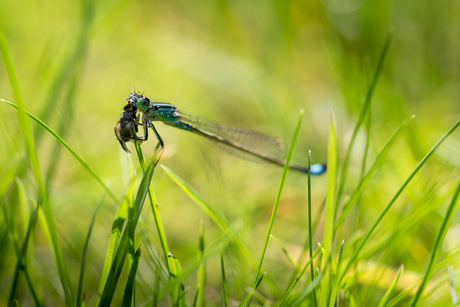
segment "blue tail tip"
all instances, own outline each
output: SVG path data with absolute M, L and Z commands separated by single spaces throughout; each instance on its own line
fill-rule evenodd
M 310 170 L 311 174 L 316 175 L 320 175 L 326 172 L 327 168 L 327 164 L 323 163 L 323 164 L 318 163 L 320 164 L 315 164 L 311 165 L 311 169 Z

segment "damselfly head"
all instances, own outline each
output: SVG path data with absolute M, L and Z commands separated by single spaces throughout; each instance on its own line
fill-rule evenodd
M 128 98 L 124 98 L 128 101 L 128 104 L 130 104 L 142 110 L 147 110 L 150 106 L 150 102 L 149 98 L 146 97 L 136 93 L 134 92 L 130 94 Z
M 138 100 L 141 98 L 143 98 L 143 96 L 134 92 L 133 92 L 131 93 L 130 93 L 129 97 L 128 97 L 124 99 L 128 101 L 128 103 L 135 105 L 137 105 Z

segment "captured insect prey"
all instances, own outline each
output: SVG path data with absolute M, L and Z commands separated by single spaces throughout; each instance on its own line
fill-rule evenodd
M 128 103 L 124 106 L 124 111 L 114 129 L 116 137 L 125 151 L 129 152 L 126 143 L 131 140 L 144 141 L 148 139 L 148 127 L 152 128 L 159 142 L 159 149 L 164 146 L 163 140 L 157 132 L 152 122 L 158 121 L 170 126 L 194 133 L 206 138 L 225 150 L 238 156 L 248 159 L 263 161 L 281 166 L 285 165 L 283 145 L 281 141 L 275 138 L 259 132 L 232 127 L 201 118 L 197 116 L 182 112 L 175 106 L 169 103 L 157 102 L 152 102 L 145 96 L 135 93 L 131 93 L 127 99 Z M 311 167 L 311 174 L 316 175 L 322 175 L 327 169 L 326 164 L 313 164 Z M 308 173 L 308 167 L 298 164 L 290 163 L 288 168 L 304 173 Z M 144 131 L 144 136 L 137 136 L 139 126 L 143 127 Z
M 129 149 L 127 148 L 126 143 L 132 140 L 143 141 L 147 140 L 148 136 L 148 132 L 147 125 L 139 123 L 137 117 L 136 112 L 136 108 L 134 107 L 124 111 L 121 116 L 114 129 L 115 134 L 122 148 L 128 153 L 130 153 Z M 139 124 L 143 127 L 144 131 L 144 136 L 137 136 L 138 128 Z

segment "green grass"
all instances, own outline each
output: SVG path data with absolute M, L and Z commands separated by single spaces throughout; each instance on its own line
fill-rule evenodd
M 0 306 L 124 305 L 141 306 L 458 306 L 460 255 L 457 207 L 460 193 L 459 90 L 458 3 L 445 4 L 374 2 L 210 2 L 124 2 L 83 0 L 79 2 L 1 2 L 0 7 L 0 96 L 2 148 L 0 155 Z M 134 153 L 128 156 L 121 150 L 112 130 L 122 111 L 127 96 L 134 88 L 152 99 L 174 103 L 182 109 L 230 124 L 277 135 L 288 141 L 287 160 L 308 164 L 328 162 L 328 172 L 320 177 L 298 174 L 281 168 L 239 160 L 188 133 L 155 125 L 167 145 L 160 151 L 152 134 L 148 142 L 128 145 Z

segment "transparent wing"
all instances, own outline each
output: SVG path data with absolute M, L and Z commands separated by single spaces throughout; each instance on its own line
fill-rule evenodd
M 280 139 L 255 131 L 238 128 L 225 125 L 187 113 L 180 111 L 178 111 L 182 122 L 189 124 L 204 131 L 209 132 L 236 143 L 243 147 L 244 147 L 273 156 L 275 158 L 285 158 L 285 150 L 284 145 Z M 231 146 L 217 142 L 212 143 L 226 151 L 232 154 L 242 158 L 254 161 L 261 161 L 254 156 Z

